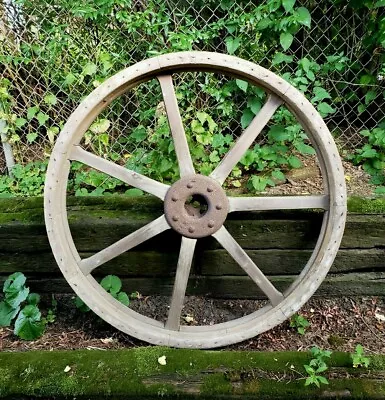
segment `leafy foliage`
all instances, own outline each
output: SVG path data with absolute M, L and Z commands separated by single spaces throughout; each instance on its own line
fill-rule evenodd
M 376 191 L 379 194 L 385 194 L 385 124 L 381 124 L 381 126 L 370 131 L 366 130 L 361 131 L 361 135 L 367 138 L 368 142 L 361 149 L 356 150 L 355 154 L 349 157 L 357 164 L 362 164 L 365 171 L 371 175 L 371 183 L 379 185 Z
M 100 283 L 103 289 L 120 302 L 125 306 L 129 306 L 130 302 L 130 298 L 126 292 L 121 291 L 122 285 L 121 279 L 114 275 L 108 275 L 102 279 Z M 75 299 L 75 305 L 80 311 L 85 312 L 90 311 L 90 308 L 77 296 Z M 135 292 L 134 296 L 138 295 Z
M 305 386 L 314 385 L 320 388 L 320 384 L 329 384 L 328 380 L 323 376 L 319 374 L 325 372 L 328 368 L 325 358 L 326 359 L 331 357 L 332 352 L 327 350 L 323 350 L 317 347 L 313 347 L 311 350 L 312 359 L 308 365 L 304 365 L 304 369 L 308 375 L 305 382 Z
M 22 339 L 27 340 L 34 340 L 40 337 L 44 333 L 46 322 L 41 317 L 41 312 L 39 311 L 38 304 L 40 300 L 40 296 L 35 293 L 29 293 L 29 288 L 25 287 L 26 278 L 22 273 L 16 272 L 8 277 L 3 286 L 4 298 L 0 303 L 0 326 L 10 326 L 15 317 L 14 333 Z
M 351 354 L 351 356 L 354 369 L 355 368 L 363 367 L 368 368 L 368 367 L 370 363 L 370 359 L 364 355 L 364 350 L 362 345 L 358 344 L 355 349 L 355 353 Z
M 296 328 L 298 333 L 302 335 L 304 335 L 306 330 L 310 325 L 310 323 L 306 318 L 299 314 L 295 314 L 291 317 L 290 322 L 290 327 Z
M 353 57 L 346 57 L 346 52 L 304 55 L 296 43 L 309 28 L 314 28 L 313 15 L 316 11 L 312 2 L 299 3 L 295 0 L 268 0 L 257 4 L 222 1 L 218 9 L 216 2 L 209 0 L 207 6 L 217 10 L 208 18 L 199 18 L 186 6 L 186 12 L 173 14 L 165 3 L 150 1 L 142 6 L 127 0 L 112 0 L 76 2 L 68 0 L 56 1 L 53 8 L 46 0 L 27 1 L 19 0 L 24 15 L 44 14 L 38 25 L 32 23 L 26 27 L 25 39 L 19 49 L 6 42 L 0 54 L 0 63 L 6 67 L 7 74 L 0 81 L 0 118 L 7 120 L 6 134 L 13 145 L 17 162 L 14 179 L 0 177 L 0 195 L 41 195 L 46 163 L 25 164 L 31 157 L 25 149 L 40 147 L 43 151 L 42 158 L 47 157 L 60 129 L 82 97 L 112 74 L 137 60 L 171 51 L 217 49 L 255 62 L 281 75 L 306 95 L 324 118 L 330 119 L 333 127 L 337 106 L 343 101 L 365 113 L 373 109 L 373 102 L 382 94 L 372 86 L 385 62 L 378 49 L 385 43 L 385 22 L 376 16 L 378 7 L 374 1 L 353 2 L 345 7 L 368 16 L 362 44 L 373 57 L 362 72 Z M 178 178 L 175 153 L 167 121 L 156 95 L 157 82 L 149 81 L 135 88 L 133 98 L 123 97 L 114 103 L 114 112 L 104 114 L 91 124 L 85 135 L 83 145 L 94 153 L 158 180 L 169 183 Z M 220 79 L 214 74 L 205 77 L 199 73 L 196 78 L 177 81 L 177 98 L 184 110 L 182 117 L 197 172 L 207 175 L 212 171 L 240 134 L 251 122 L 266 100 L 265 91 L 241 79 Z M 251 191 L 262 191 L 276 183 L 288 169 L 301 167 L 301 158 L 314 153 L 308 138 L 289 111 L 282 107 L 265 131 L 269 140 L 254 146 L 235 169 L 226 183 L 230 187 L 239 187 L 243 181 Z M 71 191 L 79 196 L 110 194 L 115 191 L 126 192 L 131 189 L 116 180 L 76 164 L 72 169 L 69 183 Z M 331 86 L 329 81 L 348 69 L 357 72 L 356 84 L 363 85 L 363 100 L 359 101 L 353 90 L 341 99 L 339 93 L 346 85 L 343 81 Z M 11 78 L 24 69 L 36 83 L 29 94 L 21 96 L 17 80 Z M 376 145 L 370 144 L 379 154 L 385 152 Z M 333 12 L 342 6 L 333 0 Z M 334 47 L 344 49 L 344 43 L 336 43 Z M 131 121 L 125 135 L 126 121 Z

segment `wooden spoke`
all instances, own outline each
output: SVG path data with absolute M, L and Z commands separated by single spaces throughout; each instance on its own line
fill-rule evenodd
M 329 210 L 329 195 L 312 195 L 310 196 L 278 196 L 244 197 L 228 197 L 230 208 L 230 212 L 241 211 L 277 210 L 292 209 L 320 209 Z
M 175 330 L 179 330 L 181 313 L 191 267 L 196 243 L 197 239 L 191 239 L 186 237 L 182 237 L 181 246 L 177 268 L 171 303 L 170 308 L 165 326 L 168 329 Z
M 138 188 L 159 198 L 163 201 L 169 188 L 168 185 L 158 182 L 152 179 L 131 170 L 125 168 L 91 153 L 86 151 L 79 146 L 73 146 L 72 150 L 69 156 L 69 160 L 78 161 L 118 179 L 134 187 Z
M 241 247 L 230 234 L 223 225 L 217 232 L 212 235 L 223 247 L 258 286 L 266 295 L 269 299 L 272 305 L 275 306 L 284 299 L 283 295 L 275 288 L 259 268 L 255 264 Z
M 170 228 L 164 215 L 162 216 L 132 233 L 115 243 L 97 253 L 92 256 L 82 260 L 79 264 L 81 271 L 86 275 L 90 274 L 94 269 L 103 264 L 138 245 L 149 239 Z
M 189 149 L 178 106 L 173 83 L 171 75 L 161 75 L 157 77 L 160 83 L 166 110 L 168 117 L 169 124 L 173 138 L 180 171 L 180 177 L 183 177 L 187 175 L 191 175 L 195 173 Z
M 222 185 L 227 177 L 242 157 L 245 152 L 249 148 L 271 118 L 277 109 L 283 102 L 280 98 L 274 95 L 270 95 L 267 101 L 255 117 L 247 128 L 237 140 L 235 144 L 211 174 L 210 177 L 216 180 Z

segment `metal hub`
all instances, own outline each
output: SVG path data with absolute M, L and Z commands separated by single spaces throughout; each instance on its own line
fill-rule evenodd
M 229 211 L 229 204 L 225 193 L 221 186 L 213 179 L 202 175 L 193 175 L 182 178 L 171 186 L 166 195 L 164 203 L 165 216 L 170 226 L 176 231 L 185 237 L 194 238 L 200 238 L 212 235 L 223 225 Z M 197 204 L 194 205 L 194 199 Z

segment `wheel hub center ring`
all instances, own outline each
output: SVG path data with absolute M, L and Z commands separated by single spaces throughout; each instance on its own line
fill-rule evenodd
M 229 211 L 229 203 L 225 193 L 221 186 L 214 179 L 201 175 L 193 175 L 182 178 L 171 186 L 165 197 L 164 206 L 165 217 L 172 228 L 183 236 L 191 238 L 200 238 L 212 235 L 223 225 Z M 193 196 L 202 196 L 207 204 L 207 211 L 202 215 L 199 210 L 188 204 L 189 199 Z

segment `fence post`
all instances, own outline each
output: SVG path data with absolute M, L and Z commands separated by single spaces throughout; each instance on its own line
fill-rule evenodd
M 5 157 L 6 164 L 8 171 L 9 175 L 12 176 L 12 170 L 15 164 L 11 144 L 9 143 L 7 133 L 6 134 L 7 128 L 7 124 L 5 120 L 1 119 L 0 120 L 0 128 L 1 140 Z

